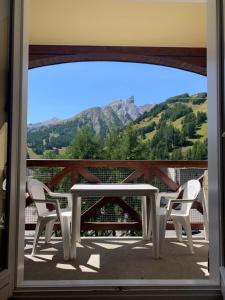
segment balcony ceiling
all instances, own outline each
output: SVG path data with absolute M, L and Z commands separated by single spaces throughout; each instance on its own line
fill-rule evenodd
M 206 1 L 201 0 L 183 1 L 174 1 L 166 0 L 162 1 L 142 0 L 34 0 L 29 0 L 29 44 L 44 45 L 74 45 L 97 46 L 135 46 L 158 47 L 206 47 L 206 36 L 207 8 Z

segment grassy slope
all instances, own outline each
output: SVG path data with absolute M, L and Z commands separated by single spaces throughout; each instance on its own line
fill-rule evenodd
M 31 148 L 27 147 L 27 151 L 29 155 L 30 159 L 41 159 L 42 157 L 42 155 L 39 155 L 34 152 Z
M 201 125 L 201 126 L 196 132 L 196 134 L 200 136 L 198 139 L 190 139 L 190 141 L 194 142 L 198 140 L 202 142 L 203 141 L 207 138 L 208 130 L 208 125 L 209 124 L 205 123 Z M 161 113 L 156 116 L 157 117 L 151 118 L 149 118 L 149 117 L 134 125 L 135 128 L 143 128 L 148 126 L 153 122 L 158 123 L 162 113 Z M 194 113 L 197 114 L 198 111 L 207 113 L 208 111 L 207 101 L 199 105 L 194 105 L 191 100 L 186 104 L 191 107 Z M 184 117 L 182 117 L 170 123 L 178 129 L 181 130 L 182 126 L 182 121 Z M 151 132 L 145 134 L 145 140 L 146 142 L 153 138 L 157 130 L 155 130 Z M 186 147 L 182 147 L 182 151 L 186 151 L 190 146 Z M 169 107 L 171 107 L 175 104 L 169 104 Z

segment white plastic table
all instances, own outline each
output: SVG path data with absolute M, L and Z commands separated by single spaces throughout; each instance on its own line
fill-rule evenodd
M 92 197 L 97 196 L 101 197 L 106 196 L 114 197 L 128 196 L 141 196 L 142 200 L 142 224 L 143 240 L 150 240 L 151 229 L 152 231 L 153 254 L 154 258 L 159 258 L 159 244 L 158 231 L 156 211 L 156 201 L 158 192 L 158 188 L 155 187 L 149 184 L 76 184 L 70 189 L 73 197 L 72 210 L 72 223 L 71 240 L 70 259 L 76 259 L 76 241 L 80 241 L 80 226 L 81 204 L 81 197 Z

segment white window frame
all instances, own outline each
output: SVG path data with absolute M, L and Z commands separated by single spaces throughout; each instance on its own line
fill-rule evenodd
M 27 88 L 28 62 L 27 13 L 28 4 L 27 0 L 13 0 L 13 7 L 14 22 L 13 27 L 13 47 L 12 70 L 13 68 L 12 80 L 13 84 L 12 89 L 12 110 L 11 129 L 12 133 L 11 140 L 11 163 L 10 194 L 10 214 L 11 230 L 10 235 L 13 235 L 14 239 L 10 238 L 11 241 L 9 247 L 9 260 L 14 262 L 14 267 L 13 271 L 14 275 L 14 286 L 20 284 L 23 273 L 24 263 L 22 253 L 24 247 L 22 245 L 24 241 L 24 216 L 25 202 L 26 180 L 26 143 L 27 111 Z
M 25 293 L 29 291 L 31 293 L 41 287 L 45 287 L 45 291 L 65 290 L 72 291 L 79 294 L 81 289 L 85 291 L 83 295 L 92 295 L 102 290 L 110 295 L 122 295 L 117 291 L 123 291 L 123 295 L 134 295 L 139 292 L 139 295 L 177 295 L 201 295 L 208 299 L 214 299 L 220 294 L 220 276 L 219 269 L 221 265 L 220 220 L 220 203 L 221 199 L 220 184 L 221 173 L 220 169 L 221 155 L 220 151 L 221 141 L 220 114 L 221 92 L 221 78 L 220 59 L 221 55 L 220 42 L 220 33 L 221 29 L 220 16 L 221 0 L 208 0 L 208 64 L 208 94 L 209 146 L 209 199 L 214 199 L 209 201 L 210 220 L 209 231 L 210 242 L 209 246 L 210 260 L 210 279 L 202 280 L 109 280 L 39 281 L 24 281 L 24 214 L 25 200 L 24 198 L 26 174 L 26 130 L 27 125 L 26 121 L 27 103 L 27 67 L 28 55 L 27 48 L 28 44 L 26 36 L 27 26 L 27 0 L 22 0 L 24 5 L 23 24 L 19 24 L 24 28 L 22 39 L 23 44 L 21 48 L 19 59 L 23 61 L 20 71 L 20 96 L 21 102 L 15 106 L 19 113 L 17 124 L 20 124 L 19 128 L 15 129 L 15 133 L 19 130 L 18 139 L 19 151 L 14 149 L 19 165 L 17 176 L 17 182 L 20 183 L 17 192 L 17 198 L 20 202 L 17 218 L 18 231 L 17 234 L 17 271 L 16 292 L 21 293 L 21 288 Z
M 27 102 L 27 89 L 26 85 L 27 81 L 28 51 L 26 35 L 26 26 L 25 22 L 27 18 L 23 16 L 26 15 L 27 3 L 23 0 L 7 0 L 11 1 L 12 11 L 11 9 L 12 26 L 10 34 L 11 44 L 11 54 L 10 58 L 11 68 L 11 80 L 10 84 L 11 92 L 11 115 L 9 121 L 10 123 L 8 137 L 11 147 L 8 152 L 10 164 L 9 165 L 10 182 L 9 187 L 10 200 L 9 211 L 9 230 L 8 235 L 9 239 L 8 243 L 8 268 L 4 270 L 0 273 L 0 299 L 6 299 L 12 295 L 13 291 L 17 285 L 18 263 L 18 239 L 20 235 L 17 224 L 19 224 L 18 217 L 23 208 L 25 187 L 24 185 L 26 177 L 26 145 L 24 142 L 26 139 L 26 131 L 24 131 L 26 120 L 26 110 L 23 104 Z M 23 141 L 23 145 L 21 148 L 21 143 Z

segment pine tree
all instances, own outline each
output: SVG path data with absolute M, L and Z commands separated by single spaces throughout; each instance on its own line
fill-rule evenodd
M 183 160 L 183 154 L 181 148 L 178 148 L 174 150 L 173 151 L 171 155 L 171 160 Z
M 120 158 L 120 151 L 121 137 L 121 133 L 117 131 L 119 130 L 113 129 L 108 133 L 108 134 L 104 142 L 103 151 L 103 158 L 105 159 L 109 159 L 113 160 L 114 159 L 118 159 L 119 156 Z
M 100 137 L 96 134 L 94 132 L 90 127 L 86 126 L 85 126 L 78 132 L 76 136 L 72 141 L 65 154 L 66 158 L 77 159 L 100 159 L 102 156 L 102 148 L 103 142 Z
M 194 138 L 195 136 L 197 123 L 197 119 L 194 113 L 188 113 L 190 114 L 186 115 L 182 121 L 182 130 L 185 136 L 188 136 L 190 138 Z

